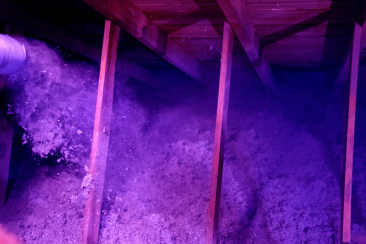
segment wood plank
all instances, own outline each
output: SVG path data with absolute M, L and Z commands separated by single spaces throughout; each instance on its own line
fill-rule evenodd
M 179 21 L 181 19 L 190 21 L 191 24 L 207 19 L 211 19 L 216 18 L 214 17 L 218 15 L 218 16 L 222 15 L 222 11 L 220 10 L 205 11 L 203 10 L 198 10 L 196 11 L 191 11 L 183 12 L 175 11 L 177 12 L 171 11 L 162 12 L 160 11 L 150 11 L 144 12 L 150 19 L 154 21 L 158 21 L 167 20 L 174 23 Z
M 293 2 L 296 3 L 303 2 L 303 0 L 275 0 L 277 1 L 271 0 L 262 0 L 259 2 L 266 3 L 270 2 L 283 3 L 289 3 Z M 312 0 L 312 2 L 339 2 L 346 1 L 348 0 Z M 258 0 L 246 0 L 247 3 L 254 3 L 258 2 Z
M 222 46 L 222 37 L 217 38 L 215 37 L 208 37 L 204 38 L 198 37 L 200 38 L 171 38 L 174 40 L 188 53 L 192 56 L 201 61 L 215 61 L 219 63 L 221 58 Z M 241 54 L 246 55 L 244 50 L 240 42 L 237 38 L 234 38 L 233 51 L 234 49 L 235 56 Z
M 216 0 L 183 0 L 185 1 L 179 0 L 155 0 L 154 3 L 159 4 L 198 4 L 217 3 Z M 143 4 L 150 3 L 150 1 L 144 0 L 133 0 L 131 1 L 135 4 Z
M 225 21 L 225 16 L 223 12 L 221 10 L 217 11 L 195 11 L 191 13 L 187 14 L 182 13 L 166 12 L 162 12 L 159 14 L 152 16 L 151 18 L 154 23 L 160 26 L 161 25 L 184 25 L 188 26 L 201 21 L 205 20 L 209 20 L 212 25 L 223 25 L 224 19 Z
M 296 48 L 311 48 L 322 47 L 323 49 L 331 47 L 337 47 L 344 48 L 349 42 L 349 36 L 294 36 L 284 37 L 278 40 L 276 36 L 271 36 L 261 39 L 265 49 L 269 46 L 279 47 L 287 45 L 290 50 L 292 47 Z M 274 41 L 276 43 L 270 43 Z M 337 52 L 339 50 L 333 50 Z M 323 46 L 326 44 L 328 46 Z
M 209 20 L 204 20 L 188 26 L 186 25 L 161 25 L 160 27 L 172 37 L 222 37 L 223 25 L 212 25 Z M 299 28 L 304 30 L 291 35 L 297 37 L 308 37 L 341 36 L 350 36 L 352 31 L 352 24 L 329 24 L 325 22 L 316 26 L 310 25 L 303 25 L 303 27 L 299 26 Z M 255 26 L 257 34 L 260 38 L 264 36 L 274 36 L 281 35 L 280 31 L 288 27 L 288 25 L 259 25 Z M 279 31 L 279 34 L 275 33 Z
M 82 0 L 86 3 L 125 30 L 170 63 L 172 64 L 193 78 L 199 78 L 200 74 L 200 65 L 198 61 L 188 55 L 180 46 L 170 39 L 166 33 L 154 23 L 128 0 L 123 1 L 113 0 Z
M 179 37 L 193 38 L 196 37 L 207 37 L 207 38 L 211 37 L 222 38 L 223 29 L 223 25 L 212 25 L 210 21 L 206 19 L 206 20 L 201 21 L 188 26 L 184 25 L 164 25 L 160 26 L 169 36 L 170 38 Z
M 354 19 L 353 15 L 354 11 L 353 7 L 347 8 L 346 7 L 341 9 L 323 10 L 312 10 L 304 11 L 306 10 L 283 11 L 272 11 L 252 10 L 251 13 L 253 20 L 254 25 L 262 25 L 271 24 L 275 25 L 282 24 L 290 26 L 304 24 L 310 24 L 314 26 L 320 24 L 327 22 L 332 24 L 339 23 L 352 23 L 353 25 Z
M 238 0 L 226 1 L 228 0 L 217 0 L 226 17 L 228 21 L 234 30 L 240 41 L 247 55 L 251 61 L 257 73 L 265 86 L 273 90 L 274 84 L 274 79 L 269 65 L 266 59 L 263 54 L 255 28 L 247 7 L 244 1 Z
M 156 3 L 152 3 L 134 4 L 135 8 L 136 7 L 149 16 L 150 14 L 148 13 L 158 13 L 167 12 L 182 13 L 186 13 L 186 14 L 191 12 L 200 10 L 201 11 L 221 11 L 220 6 L 216 3 Z
M 155 0 L 154 3 L 161 4 L 181 4 L 192 3 L 190 4 L 197 3 L 201 4 L 206 3 L 216 3 L 216 0 L 183 0 L 185 1 L 179 0 Z M 279 3 L 301 3 L 305 1 L 303 0 L 255 0 L 246 0 L 247 3 L 259 3 L 257 2 L 266 3 L 274 3 L 272 2 Z M 328 3 L 335 2 L 339 2 L 346 1 L 348 0 L 311 0 L 311 2 L 330 2 Z M 144 0 L 132 0 L 133 3 L 140 4 L 148 3 L 150 1 Z
M 265 46 L 263 51 L 269 63 L 273 63 L 290 64 L 290 66 L 300 66 L 302 62 L 308 66 L 312 63 L 315 67 L 321 64 L 334 63 L 338 64 L 343 55 L 341 51 L 348 42 L 348 37 L 330 37 L 327 39 L 323 37 L 296 37 L 289 37 L 281 40 L 276 43 Z M 178 43 L 187 53 L 199 60 L 206 61 L 219 61 L 220 57 L 222 41 L 218 38 L 214 37 L 197 38 L 199 37 L 187 38 L 175 37 L 171 38 Z M 235 56 L 245 54 L 240 42 L 234 40 L 234 50 Z M 330 43 L 325 46 L 325 43 Z
M 0 19 L 22 29 L 27 30 L 43 37 L 55 43 L 62 44 L 62 46 L 66 47 L 83 55 L 94 60 L 100 60 L 100 51 L 101 49 L 92 43 L 88 42 L 83 36 L 77 33 L 52 23 L 27 10 L 16 4 L 11 1 L 6 0 L 2 0 L 0 3 Z
M 347 133 L 345 154 L 344 173 L 344 184 L 342 204 L 342 231 L 341 233 L 342 243 L 350 243 L 351 239 L 351 210 L 352 188 L 353 155 L 354 149 L 354 138 L 355 122 L 356 106 L 357 84 L 358 76 L 359 60 L 361 39 L 361 35 L 362 27 L 356 22 L 355 24 L 352 45 L 350 60 L 350 74 L 349 97 L 348 111 L 347 126 Z
M 350 52 L 347 52 L 347 54 L 344 62 L 343 62 L 341 70 L 339 75 L 338 82 L 341 82 L 347 80 L 349 75 L 350 65 L 349 67 L 350 57 Z M 362 26 L 361 35 L 360 53 L 365 48 L 366 44 L 366 25 L 364 25 Z
M 220 74 L 219 89 L 217 111 L 216 121 L 215 138 L 213 152 L 213 159 L 210 194 L 207 234 L 207 243 L 212 244 L 217 244 L 217 237 L 219 213 L 220 206 L 221 190 L 224 155 L 224 146 L 226 134 L 227 119 L 229 98 L 231 72 L 234 34 L 233 30 L 229 24 L 225 21 L 224 26 L 224 31 L 222 49 L 221 65 Z
M 97 43 L 92 41 L 85 36 L 71 29 L 65 28 L 44 19 L 33 13 L 26 10 L 10 1 L 2 0 L 0 3 L 0 19 L 8 23 L 11 23 L 16 26 L 34 33 L 52 42 L 65 47 L 95 61 L 100 62 L 101 47 Z M 126 70 L 129 76 L 146 83 L 151 83 L 151 80 L 159 80 L 159 77 L 138 65 L 133 63 L 128 63 L 128 60 L 123 60 L 121 61 L 130 68 Z M 87 33 L 93 32 L 98 34 L 100 31 L 100 24 L 93 24 L 87 25 L 80 25 L 76 24 L 72 25 L 78 30 L 83 29 L 87 27 L 95 30 L 91 30 Z M 101 33 L 103 34 L 103 29 Z
M 261 2 L 251 2 L 247 1 L 247 5 L 250 10 L 273 10 L 271 11 L 285 10 L 289 11 L 290 10 L 328 10 L 337 8 L 352 7 L 355 5 L 354 1 L 334 1 L 336 2 L 328 1 L 315 1 L 293 2 L 276 2 L 278 1 L 265 2 L 259 1 Z
M 310 24 L 297 24 L 297 28 L 301 30 L 301 31 L 293 33 L 291 36 L 351 36 L 353 28 L 353 24 L 347 23 L 340 23 L 336 24 L 324 22 L 316 25 Z M 259 37 L 268 36 L 276 36 L 280 35 L 281 36 L 285 35 L 282 31 L 291 26 L 287 24 L 267 24 L 263 25 L 255 25 Z
M 223 26 L 223 24 L 225 20 L 225 16 L 222 11 L 217 11 L 219 12 L 214 12 L 210 14 L 210 12 L 202 12 L 198 14 L 195 14 L 195 13 L 184 16 L 180 18 L 176 18 L 176 16 L 170 16 L 170 18 L 157 18 L 157 17 L 153 19 L 154 24 L 158 25 L 159 26 L 165 25 L 178 26 L 189 26 L 208 19 L 212 26 L 219 25 Z
M 312 10 L 255 10 L 251 10 L 250 13 L 253 19 L 253 22 L 263 19 L 268 21 L 267 23 L 275 24 L 276 22 L 273 23 L 272 21 L 285 20 L 300 20 L 298 21 L 307 20 L 316 17 L 324 22 L 327 21 L 331 22 L 340 21 L 343 19 L 354 20 L 354 14 L 353 16 L 354 7 L 345 7 L 340 9 L 324 10 L 323 9 L 317 10 L 318 9 Z
M 103 43 L 100 72 L 95 119 L 90 163 L 89 166 L 89 172 L 85 179 L 91 179 L 88 192 L 89 196 L 86 202 L 84 213 L 84 219 L 82 243 L 87 244 L 97 244 L 98 240 L 100 220 L 101 208 L 105 174 L 109 141 L 109 136 L 111 132 L 111 121 L 113 101 L 115 66 L 117 55 L 117 48 L 119 40 L 120 28 L 108 20 L 105 23 L 105 29 Z
M 253 18 L 253 23 L 255 26 L 262 25 L 266 25 L 270 24 L 277 25 L 283 25 L 292 26 L 297 25 L 295 26 L 303 25 L 303 23 L 302 22 L 307 20 L 312 17 L 305 18 L 298 16 L 295 15 L 297 14 L 293 14 L 292 16 L 287 19 L 283 18 L 267 18 L 269 19 L 261 18 Z M 350 18 L 342 18 L 341 16 L 338 18 L 331 18 L 329 21 L 334 24 L 353 24 L 354 20 Z M 318 19 L 312 23 L 312 26 L 327 22 L 327 18 L 320 18 Z M 162 23 L 170 23 L 167 21 L 162 21 Z M 310 13 L 309 16 L 313 16 Z

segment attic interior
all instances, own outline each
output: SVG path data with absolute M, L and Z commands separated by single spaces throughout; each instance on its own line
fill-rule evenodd
M 366 243 L 366 113 L 366 52 L 365 2 L 361 0 L 182 0 L 66 0 L 52 1 L 0 0 L 0 168 L 0 243 L 89 243 L 260 243 L 307 243 Z

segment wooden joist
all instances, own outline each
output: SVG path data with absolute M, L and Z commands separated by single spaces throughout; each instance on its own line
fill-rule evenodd
M 346 56 L 345 60 L 342 65 L 341 71 L 338 78 L 338 82 L 346 81 L 348 79 L 350 70 L 350 65 L 349 67 L 350 59 L 350 52 L 347 52 L 347 56 Z M 363 25 L 362 28 L 361 33 L 360 52 L 361 53 L 363 48 L 366 46 L 366 25 Z
M 217 0 L 228 21 L 234 30 L 240 41 L 246 53 L 262 81 L 267 88 L 273 89 L 274 85 L 274 79 L 269 64 L 263 54 L 261 46 L 254 26 L 253 21 L 250 15 L 247 7 L 245 1 L 239 0 Z
M 79 53 L 85 56 L 94 60 L 100 61 L 100 48 L 93 43 L 89 42 L 86 38 L 79 34 L 70 30 L 54 24 L 49 21 L 44 19 L 11 1 L 7 0 L 2 0 L 0 3 L 0 19 L 13 25 L 25 30 L 32 32 L 45 38 L 55 43 L 61 44 L 61 45 Z
M 222 50 L 221 63 L 219 87 L 215 135 L 213 153 L 213 159 L 209 206 L 209 216 L 207 230 L 207 244 L 216 244 L 217 240 L 217 236 L 219 215 L 221 192 L 222 176 L 223 172 L 224 150 L 224 145 L 226 133 L 227 120 L 229 97 L 230 85 L 231 69 L 232 63 L 233 43 L 234 33 L 229 23 L 225 22 L 224 27 Z
M 140 10 L 127 0 L 122 1 L 116 0 L 82 0 L 86 3 L 122 28 L 133 36 L 170 63 L 193 78 L 197 79 L 200 75 L 200 63 L 189 55 L 176 43 L 168 37 L 168 35 Z
M 6 22 L 28 31 L 36 34 L 42 37 L 78 53 L 97 62 L 100 62 L 101 46 L 89 40 L 81 34 L 68 28 L 59 25 L 42 18 L 37 15 L 10 1 L 6 0 L 2 0 L 0 3 L 0 19 Z M 154 74 L 138 65 L 126 59 L 120 61 L 124 64 L 120 67 L 131 77 L 140 81 L 154 85 L 152 80 L 161 82 L 161 79 Z
M 350 72 L 349 95 L 348 113 L 347 124 L 347 133 L 345 154 L 344 171 L 344 184 L 342 204 L 342 228 L 341 233 L 342 243 L 350 243 L 351 239 L 351 209 L 352 187 L 353 156 L 354 148 L 354 135 L 355 125 L 356 103 L 357 88 L 358 72 L 359 63 L 360 47 L 362 27 L 356 21 L 354 28 L 352 47 L 350 57 Z
M 84 215 L 83 238 L 81 243 L 88 244 L 98 244 L 98 239 L 102 198 L 103 191 L 109 141 L 109 136 L 111 132 L 111 121 L 113 101 L 115 66 L 117 55 L 117 48 L 119 40 L 120 28 L 111 22 L 107 20 L 105 24 L 101 63 L 98 90 L 94 127 L 91 155 L 89 168 L 89 172 L 83 182 L 90 182 L 86 186 L 89 195 L 86 203 Z

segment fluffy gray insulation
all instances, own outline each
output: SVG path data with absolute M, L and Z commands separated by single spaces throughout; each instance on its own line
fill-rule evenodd
M 282 243 L 286 244 L 339 243 L 341 199 L 341 178 L 344 140 L 345 86 L 339 83 L 331 93 L 324 84 L 328 78 L 325 72 L 278 70 L 276 78 L 280 80 L 276 95 L 269 95 L 256 76 L 249 63 L 233 70 L 226 145 L 219 232 L 220 243 Z M 101 219 L 100 244 L 121 243 L 170 243 L 195 244 L 204 243 L 208 206 L 213 139 L 217 98 L 218 77 L 211 78 L 211 87 L 201 86 L 170 67 L 151 69 L 167 82 L 160 87 L 152 87 L 129 78 L 123 71 L 117 69 L 115 87 L 112 124 Z M 80 238 L 85 198 L 81 186 L 90 151 L 98 80 L 98 66 L 89 63 L 63 60 L 61 52 L 39 41 L 29 40 L 26 45 L 28 60 L 22 70 L 10 76 L 9 88 L 15 91 L 15 106 L 10 108 L 18 115 L 18 123 L 24 129 L 23 142 L 31 148 L 35 159 L 20 154 L 12 159 L 20 164 L 16 180 L 5 205 L 0 211 L 0 224 L 28 244 L 51 243 L 55 244 L 78 243 Z M 366 120 L 366 105 L 361 101 L 357 109 L 354 173 L 352 232 L 361 234 L 365 232 L 366 225 L 366 151 L 364 127 Z M 366 65 L 360 65 L 360 84 L 366 80 Z M 47 157 L 53 163 L 43 163 Z

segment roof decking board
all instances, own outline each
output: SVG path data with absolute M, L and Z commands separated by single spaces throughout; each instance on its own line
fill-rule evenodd
M 255 26 L 256 32 L 264 46 L 264 52 L 270 64 L 282 64 L 294 66 L 318 66 L 325 62 L 334 62 L 340 60 L 352 30 L 354 1 L 310 0 L 312 1 L 296 0 L 245 0 Z M 205 62 L 219 62 L 223 24 L 225 17 L 216 0 L 157 0 L 153 2 L 145 0 L 132 0 L 135 6 L 152 19 L 153 23 L 157 25 L 164 31 L 190 55 Z M 35 0 L 38 7 L 34 8 L 42 17 L 61 23 L 85 36 L 96 40 L 102 29 L 98 26 L 102 16 L 92 12 L 84 3 L 72 0 L 53 1 Z M 243 49 L 234 49 L 234 56 L 246 55 Z M 22 0 L 13 0 L 28 6 L 36 3 Z M 50 7 L 60 9 L 59 14 L 53 11 L 49 11 Z M 67 12 L 68 14 L 61 19 L 60 15 Z M 328 45 L 328 49 L 324 51 L 324 43 Z M 211 45 L 214 50 L 209 50 Z
M 347 44 L 351 31 L 353 20 L 354 1 L 338 1 L 316 0 L 308 1 L 292 0 L 272 1 L 268 0 L 260 1 L 248 0 L 246 3 L 261 42 L 265 44 L 264 52 L 269 55 L 269 63 L 284 64 L 286 56 L 291 60 L 291 65 L 313 64 L 317 66 L 321 64 L 322 60 L 329 60 L 334 62 L 334 57 L 342 56 L 343 47 Z M 220 47 L 219 41 L 215 41 L 211 38 L 220 38 L 222 34 L 222 29 L 224 17 L 216 1 L 208 0 L 189 0 L 185 1 L 171 0 L 158 0 L 153 3 L 143 0 L 134 0 L 134 5 L 140 9 L 164 30 L 192 56 L 203 61 L 216 60 L 219 50 L 213 51 L 208 48 Z M 330 48 L 334 48 L 337 53 L 333 55 L 328 49 L 324 54 L 324 42 Z M 286 29 L 295 26 L 299 31 L 291 29 L 287 34 Z M 244 50 L 236 50 L 235 55 L 239 55 Z M 214 41 L 215 45 L 205 45 Z M 291 57 L 298 57 L 296 61 Z
M 324 22 L 316 26 L 308 24 L 309 25 L 297 25 L 299 29 L 304 29 L 304 30 L 293 34 L 292 36 L 314 36 L 312 37 L 319 36 L 351 36 L 352 24 L 348 23 L 341 23 L 331 24 Z M 256 30 L 259 37 L 268 36 L 270 35 L 277 36 L 281 35 L 281 31 L 285 30 L 289 26 L 285 24 L 269 24 L 265 25 L 256 25 Z

